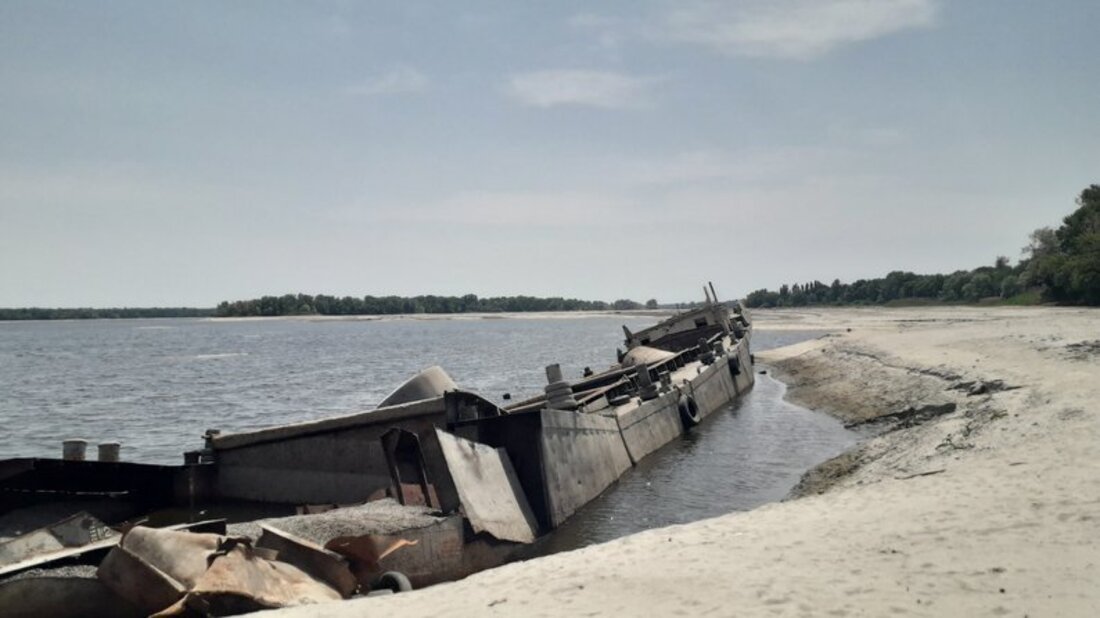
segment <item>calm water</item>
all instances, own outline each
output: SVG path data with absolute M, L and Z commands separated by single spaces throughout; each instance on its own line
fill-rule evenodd
M 185 319 L 28 322 L 0 322 L 0 456 L 60 456 L 62 438 L 77 437 L 95 441 L 120 440 L 125 460 L 181 464 L 183 451 L 201 447 L 205 429 L 240 430 L 371 409 L 395 387 L 427 365 L 440 364 L 461 386 L 498 401 L 505 392 L 518 396 L 540 392 L 545 382 L 544 366 L 558 361 L 567 375 L 579 377 L 585 366 L 604 367 L 614 362 L 623 322 L 635 329 L 653 323 L 653 319 L 596 317 L 548 319 L 366 320 L 282 320 L 220 321 Z
M 122 441 L 124 460 L 181 464 L 183 451 L 198 448 L 205 429 L 240 430 L 370 409 L 402 381 L 427 365 L 440 364 L 464 387 L 499 401 L 506 391 L 518 398 L 542 391 L 545 364 L 560 362 L 567 376 L 579 376 L 586 365 L 598 369 L 613 363 L 624 323 L 636 331 L 656 320 L 615 316 L 554 319 L 377 320 L 372 321 L 308 320 L 210 321 L 202 320 L 140 320 L 0 323 L 0 456 L 59 456 L 62 438 Z M 830 417 L 783 402 L 784 385 L 760 374 L 753 391 L 642 462 L 540 547 L 539 552 L 574 548 L 641 530 L 750 508 L 782 498 L 807 468 L 850 447 L 859 437 Z M 816 337 L 817 332 L 756 332 L 753 343 L 756 351 Z
M 541 554 L 577 548 L 652 528 L 694 521 L 735 511 L 747 510 L 784 498 L 807 469 L 852 447 L 860 437 L 831 417 L 783 402 L 784 385 L 767 375 L 759 375 L 752 391 L 724 411 L 713 414 L 693 430 L 640 462 L 600 497 L 589 504 L 552 535 L 542 539 L 534 551 Z

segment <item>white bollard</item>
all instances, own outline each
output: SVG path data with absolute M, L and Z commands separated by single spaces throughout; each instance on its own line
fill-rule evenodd
M 120 459 L 120 443 L 116 442 L 106 442 L 98 445 L 98 460 L 101 462 L 118 462 Z
M 69 461 L 81 461 L 85 460 L 87 441 L 82 439 L 69 439 L 63 441 L 63 459 Z

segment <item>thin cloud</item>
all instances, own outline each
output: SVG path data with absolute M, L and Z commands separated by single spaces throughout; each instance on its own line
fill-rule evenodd
M 526 229 L 547 228 L 554 229 L 617 223 L 628 219 L 636 211 L 629 202 L 619 196 L 598 192 L 540 191 L 499 191 L 484 190 L 462 192 L 434 201 L 406 204 L 374 205 L 357 204 L 333 213 L 336 218 L 346 221 L 364 221 L 406 224 L 444 224 L 477 227 L 510 227 Z
M 701 0 L 694 2 L 680 2 L 662 15 L 648 33 L 651 38 L 700 45 L 728 55 L 808 60 L 821 56 L 840 46 L 874 39 L 910 29 L 929 27 L 935 23 L 938 11 L 937 0 L 754 0 L 737 4 Z
M 354 94 L 366 96 L 379 96 L 418 93 L 426 90 L 429 85 L 429 79 L 423 73 L 412 67 L 406 66 L 398 66 L 392 70 L 364 84 L 351 87 L 350 91 Z
M 543 70 L 512 75 L 504 89 L 507 94 L 525 105 L 546 108 L 564 105 L 584 106 L 608 109 L 622 109 L 644 107 L 650 105 L 650 91 L 658 80 L 650 77 L 639 77 L 613 72 L 586 70 Z
M 629 29 L 625 27 L 625 22 L 621 19 L 590 13 L 580 13 L 573 16 L 568 20 L 568 24 L 573 30 L 594 36 L 594 40 L 597 48 L 607 51 L 619 50 L 627 36 Z

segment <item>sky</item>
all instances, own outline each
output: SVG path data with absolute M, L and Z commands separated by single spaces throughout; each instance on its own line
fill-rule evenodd
M 220 301 L 294 292 L 351 295 L 479 294 L 680 301 L 700 298 L 702 283 L 713 281 L 723 299 L 783 283 L 882 276 L 890 271 L 943 272 L 989 264 L 1000 254 L 1016 259 L 1034 228 L 1059 225 L 1083 187 L 1100 182 L 1100 3 L 1093 0 L 783 0 L 575 2 L 66 2 L 0 1 L 0 306 L 212 306 Z

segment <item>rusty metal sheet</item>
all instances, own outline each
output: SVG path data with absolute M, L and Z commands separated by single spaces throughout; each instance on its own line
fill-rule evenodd
M 43 556 L 63 551 L 69 548 L 80 547 L 117 537 L 117 533 L 93 516 L 85 512 L 79 512 L 50 525 L 32 531 L 0 544 L 0 566 L 9 566 L 37 556 Z
M 155 613 L 169 607 L 181 599 L 188 592 L 182 584 L 122 546 L 116 546 L 110 552 L 97 569 L 96 578 L 116 594 L 143 611 L 147 615 Z
M 155 616 L 203 615 L 214 616 L 232 615 L 263 609 L 324 602 L 343 598 L 339 591 L 294 565 L 275 559 L 277 552 L 270 548 L 253 547 L 247 538 L 136 527 L 127 533 L 97 571 L 97 578 L 120 596 Z M 305 553 L 306 549 L 283 542 L 283 551 Z M 343 562 L 342 558 L 332 555 L 335 560 Z
M 129 531 L 122 539 L 120 546 L 141 558 L 144 562 L 178 582 L 188 589 L 192 588 L 206 571 L 210 562 L 216 555 L 225 537 L 216 534 L 194 533 L 138 526 Z
M 114 535 L 100 541 L 96 541 L 77 547 L 67 548 L 54 552 L 32 556 L 9 565 L 0 566 L 0 578 L 38 567 L 46 567 L 52 563 L 62 561 L 96 564 L 109 552 L 111 548 L 118 544 L 121 537 Z M 192 523 L 176 524 L 163 529 L 168 530 L 189 530 L 197 532 L 212 532 L 224 535 L 226 523 L 224 519 L 217 519 Z
M 536 535 L 537 523 L 511 463 L 505 451 L 458 437 L 436 428 L 436 435 L 459 496 L 464 513 L 475 531 L 486 531 L 497 539 L 523 543 L 533 542 Z
M 320 603 L 342 599 L 340 593 L 326 584 L 314 579 L 295 566 L 276 560 L 267 560 L 257 555 L 252 548 L 239 544 L 221 552 L 213 559 L 209 567 L 180 604 L 161 613 L 166 616 L 183 614 L 182 605 L 192 611 L 214 616 L 234 615 L 259 610 Z
M 347 560 L 342 556 L 325 548 L 268 524 L 260 524 L 262 533 L 256 544 L 258 548 L 267 548 L 277 551 L 277 560 L 294 565 L 311 576 L 326 583 L 336 590 L 345 598 L 350 597 L 358 587 L 358 583 L 351 571 Z

